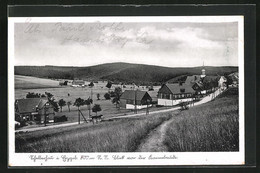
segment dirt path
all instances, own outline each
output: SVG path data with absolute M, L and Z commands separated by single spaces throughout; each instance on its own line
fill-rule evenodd
M 168 120 L 163 123 L 158 127 L 149 133 L 145 139 L 142 142 L 136 151 L 139 152 L 167 152 L 168 150 L 167 146 L 164 143 L 165 135 L 167 128 L 172 121 L 174 121 L 174 115 L 178 114 L 179 112 L 180 111 L 175 111 L 172 118 Z M 212 100 L 212 94 L 209 94 L 211 95 L 205 97 L 200 101 L 194 104 L 194 106 L 198 105 L 203 104 Z M 220 90 L 216 90 L 218 91 L 215 91 L 215 96 L 216 96 L 222 93 Z M 172 111 L 177 109 L 175 108 L 171 109 L 166 111 Z
M 166 130 L 168 126 L 174 119 L 173 116 L 172 118 L 168 120 L 163 123 L 158 127 L 149 133 L 147 136 L 140 145 L 136 151 L 139 152 L 167 152 L 168 150 L 167 146 L 164 143 L 165 136 Z M 175 113 L 176 114 L 179 112 Z

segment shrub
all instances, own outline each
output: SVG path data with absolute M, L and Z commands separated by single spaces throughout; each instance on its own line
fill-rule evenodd
M 97 111 L 98 112 L 102 110 L 99 104 L 95 104 L 92 109 L 92 111 L 96 113 L 97 115 Z
M 58 116 L 54 117 L 54 122 L 63 122 L 68 120 L 68 118 L 64 115 L 62 116 Z
M 104 96 L 105 99 L 107 100 L 111 99 L 111 97 L 109 93 L 105 93 Z

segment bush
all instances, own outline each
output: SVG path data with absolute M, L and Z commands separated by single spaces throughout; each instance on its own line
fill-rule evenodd
M 63 122 L 68 120 L 68 118 L 64 115 L 62 116 L 58 116 L 54 117 L 54 122 Z
M 111 91 L 109 92 L 110 96 L 111 97 L 115 97 L 116 95 L 117 94 L 113 91 Z
M 106 100 L 112 99 L 111 98 L 111 97 L 109 93 L 105 93 L 104 96 Z

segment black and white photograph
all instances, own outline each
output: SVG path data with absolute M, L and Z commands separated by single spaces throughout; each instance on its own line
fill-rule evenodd
M 244 163 L 244 97 L 243 16 L 186 16 L 140 17 L 38 17 L 9 18 L 8 48 L 9 108 L 9 165 L 16 166 L 58 166 L 135 165 L 153 165 L 218 164 L 231 164 L 238 165 Z

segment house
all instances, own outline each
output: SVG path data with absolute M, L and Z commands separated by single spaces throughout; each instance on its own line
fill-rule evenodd
M 220 76 L 218 80 L 218 87 L 222 89 L 225 89 L 227 80 L 224 76 Z
M 45 119 L 45 115 L 46 117 L 46 122 L 54 122 L 54 115 L 55 115 L 53 106 L 51 105 L 47 99 L 48 98 L 28 98 L 24 99 L 17 99 L 15 102 L 15 108 L 16 118 L 27 121 L 34 121 L 40 123 L 44 123 Z
M 135 107 L 136 105 L 136 109 L 140 109 L 147 108 L 147 103 L 149 108 L 150 107 L 153 105 L 149 103 L 153 102 L 151 96 L 147 93 L 149 92 L 137 90 L 125 90 L 120 97 L 120 107 L 122 107 L 128 109 L 135 109 Z
M 232 73 L 227 76 L 230 82 L 229 81 L 230 86 L 237 87 L 239 83 L 239 76 L 238 72 L 233 72 L 235 73 Z
M 202 74 L 204 74 L 204 75 L 197 75 L 187 76 L 185 83 L 187 85 L 189 85 L 195 90 L 196 94 L 205 94 L 206 92 L 204 88 L 203 82 L 203 78 L 204 80 L 207 76 L 206 77 L 205 73 L 205 69 Z
M 59 82 L 60 87 L 61 86 L 66 85 L 68 85 L 68 81 L 67 80 L 63 81 L 64 80 L 60 81 Z
M 225 89 L 227 80 L 224 76 L 206 76 L 203 80 L 204 88 L 207 90 L 214 90 L 212 89 L 219 87 L 217 88 Z
M 201 81 L 197 82 L 192 85 L 190 85 L 195 91 L 196 94 L 206 94 L 206 90 L 205 87 Z
M 195 91 L 191 86 L 184 83 L 183 84 L 179 83 L 181 84 L 163 84 L 159 90 L 158 93 L 158 105 L 165 106 L 173 106 L 178 104 L 182 102 L 187 102 L 192 101 L 195 93 Z
M 187 76 L 185 83 L 186 85 L 190 85 L 196 92 L 196 94 L 206 94 L 214 91 L 214 89 L 218 87 L 222 89 L 224 89 L 227 81 L 225 77 L 223 76 L 210 76 L 206 75 L 206 71 L 204 68 L 204 62 L 203 64 L 203 68 L 201 72 L 201 75 L 197 75 Z
M 192 85 L 196 83 L 201 81 L 201 76 L 199 75 L 193 75 L 191 76 L 187 76 L 186 81 L 185 79 L 185 84 L 190 85 Z
M 73 80 L 72 85 L 73 86 L 75 87 L 80 86 L 84 86 L 85 85 L 85 81 L 81 80 Z

